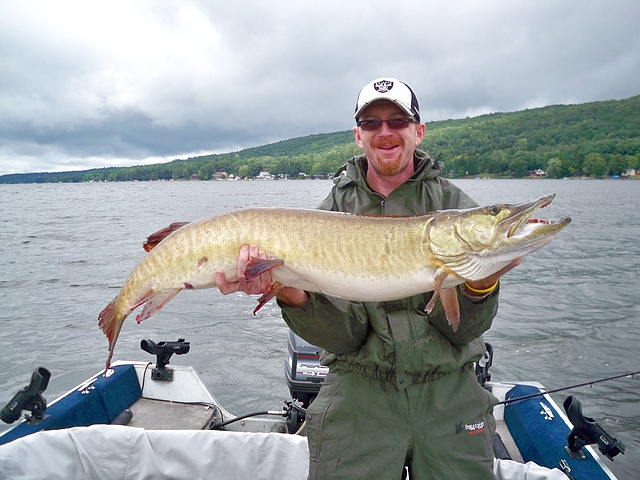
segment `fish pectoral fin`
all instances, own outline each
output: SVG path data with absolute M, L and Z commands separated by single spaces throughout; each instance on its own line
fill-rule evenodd
M 261 259 L 256 257 L 252 257 L 247 263 L 244 268 L 244 276 L 247 281 L 251 280 L 266 272 L 271 270 L 279 266 L 284 265 L 284 260 L 277 257 L 272 257 L 268 259 Z
M 448 275 L 449 274 L 440 269 L 436 271 L 434 278 L 434 290 L 431 298 L 424 310 L 427 313 L 431 313 L 435 304 L 436 299 L 440 297 L 447 321 L 455 333 L 460 324 L 460 312 L 456 288 L 441 288 Z
M 145 305 L 141 313 L 136 316 L 136 321 L 139 323 L 148 318 L 160 310 L 180 292 L 181 288 L 172 288 L 159 291 L 158 292 L 149 294 L 143 302 Z
M 285 286 L 277 282 L 273 282 L 258 300 L 258 306 L 253 310 L 254 317 L 257 313 L 259 309 L 263 306 L 270 300 L 277 295 L 277 293 Z
M 146 252 L 149 252 L 169 235 L 180 228 L 189 223 L 190 222 L 174 222 L 169 226 L 154 233 L 148 236 L 146 240 L 143 244 L 143 247 Z
M 435 302 L 439 295 L 444 281 L 448 275 L 444 270 L 438 269 L 434 275 L 434 289 L 432 297 L 428 303 L 425 307 L 424 311 L 430 314 L 435 304 Z
M 440 299 L 442 303 L 446 318 L 454 333 L 459 328 L 460 322 L 460 312 L 456 288 L 445 288 L 440 290 Z

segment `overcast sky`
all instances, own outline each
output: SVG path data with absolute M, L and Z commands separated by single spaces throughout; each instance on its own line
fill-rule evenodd
M 640 0 L 484 0 L 480 1 L 270 0 L 29 1 L 0 0 L 0 174 L 156 163 L 200 154 L 227 152 L 289 138 L 350 129 L 356 96 L 363 85 L 378 77 L 393 76 L 408 83 L 419 97 L 423 120 L 432 121 L 543 106 L 627 98 L 640 93 Z

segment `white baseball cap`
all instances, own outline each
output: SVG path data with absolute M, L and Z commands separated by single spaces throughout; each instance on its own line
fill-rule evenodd
M 373 102 L 379 100 L 387 100 L 393 102 L 409 115 L 414 117 L 420 122 L 419 104 L 417 98 L 411 88 L 406 84 L 394 78 L 379 78 L 366 85 L 360 92 L 357 99 L 354 117 L 357 119 L 364 109 Z

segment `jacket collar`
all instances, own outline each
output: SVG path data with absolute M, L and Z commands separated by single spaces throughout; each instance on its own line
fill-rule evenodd
M 367 161 L 366 156 L 364 153 L 349 159 L 336 173 L 334 177 L 334 184 L 339 188 L 344 187 L 352 183 L 358 184 L 368 189 L 370 189 L 366 180 L 367 166 Z M 414 175 L 406 182 L 421 181 L 437 177 L 442 173 L 444 166 L 441 161 L 432 159 L 426 152 L 416 149 L 414 156 Z

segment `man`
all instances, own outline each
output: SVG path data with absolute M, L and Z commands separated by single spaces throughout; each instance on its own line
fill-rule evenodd
M 498 306 L 498 277 L 518 264 L 517 260 L 497 274 L 480 281 L 462 284 L 458 289 L 461 323 L 455 332 L 450 328 L 439 301 L 429 315 L 423 311 L 433 292 L 389 302 L 349 302 L 288 287 L 280 291 L 277 297 L 285 322 L 302 338 L 322 348 L 321 362 L 329 367 L 329 372 L 318 396 L 307 411 L 307 427 L 310 456 L 309 479 L 336 478 L 399 479 L 405 465 L 409 466 L 412 479 L 493 479 L 492 438 L 496 426 L 491 411 L 496 399 L 477 384 L 471 363 L 481 358 L 485 348 L 481 335 L 490 327 Z M 476 203 L 454 185 L 439 176 L 444 166 L 416 148 L 425 136 L 425 124 L 421 123 L 418 101 L 410 87 L 392 77 L 373 81 L 361 90 L 356 103 L 354 137 L 365 153 L 349 160 L 336 175 L 332 191 L 318 208 L 329 210 L 367 214 L 414 215 L 442 209 L 475 207 Z M 250 294 L 262 294 L 272 280 L 268 273 L 250 282 L 228 283 L 220 271 L 216 278 L 217 287 L 225 294 L 240 290 Z M 241 248 L 238 265 L 239 279 L 246 262 L 252 257 L 266 258 L 266 253 L 252 245 Z

